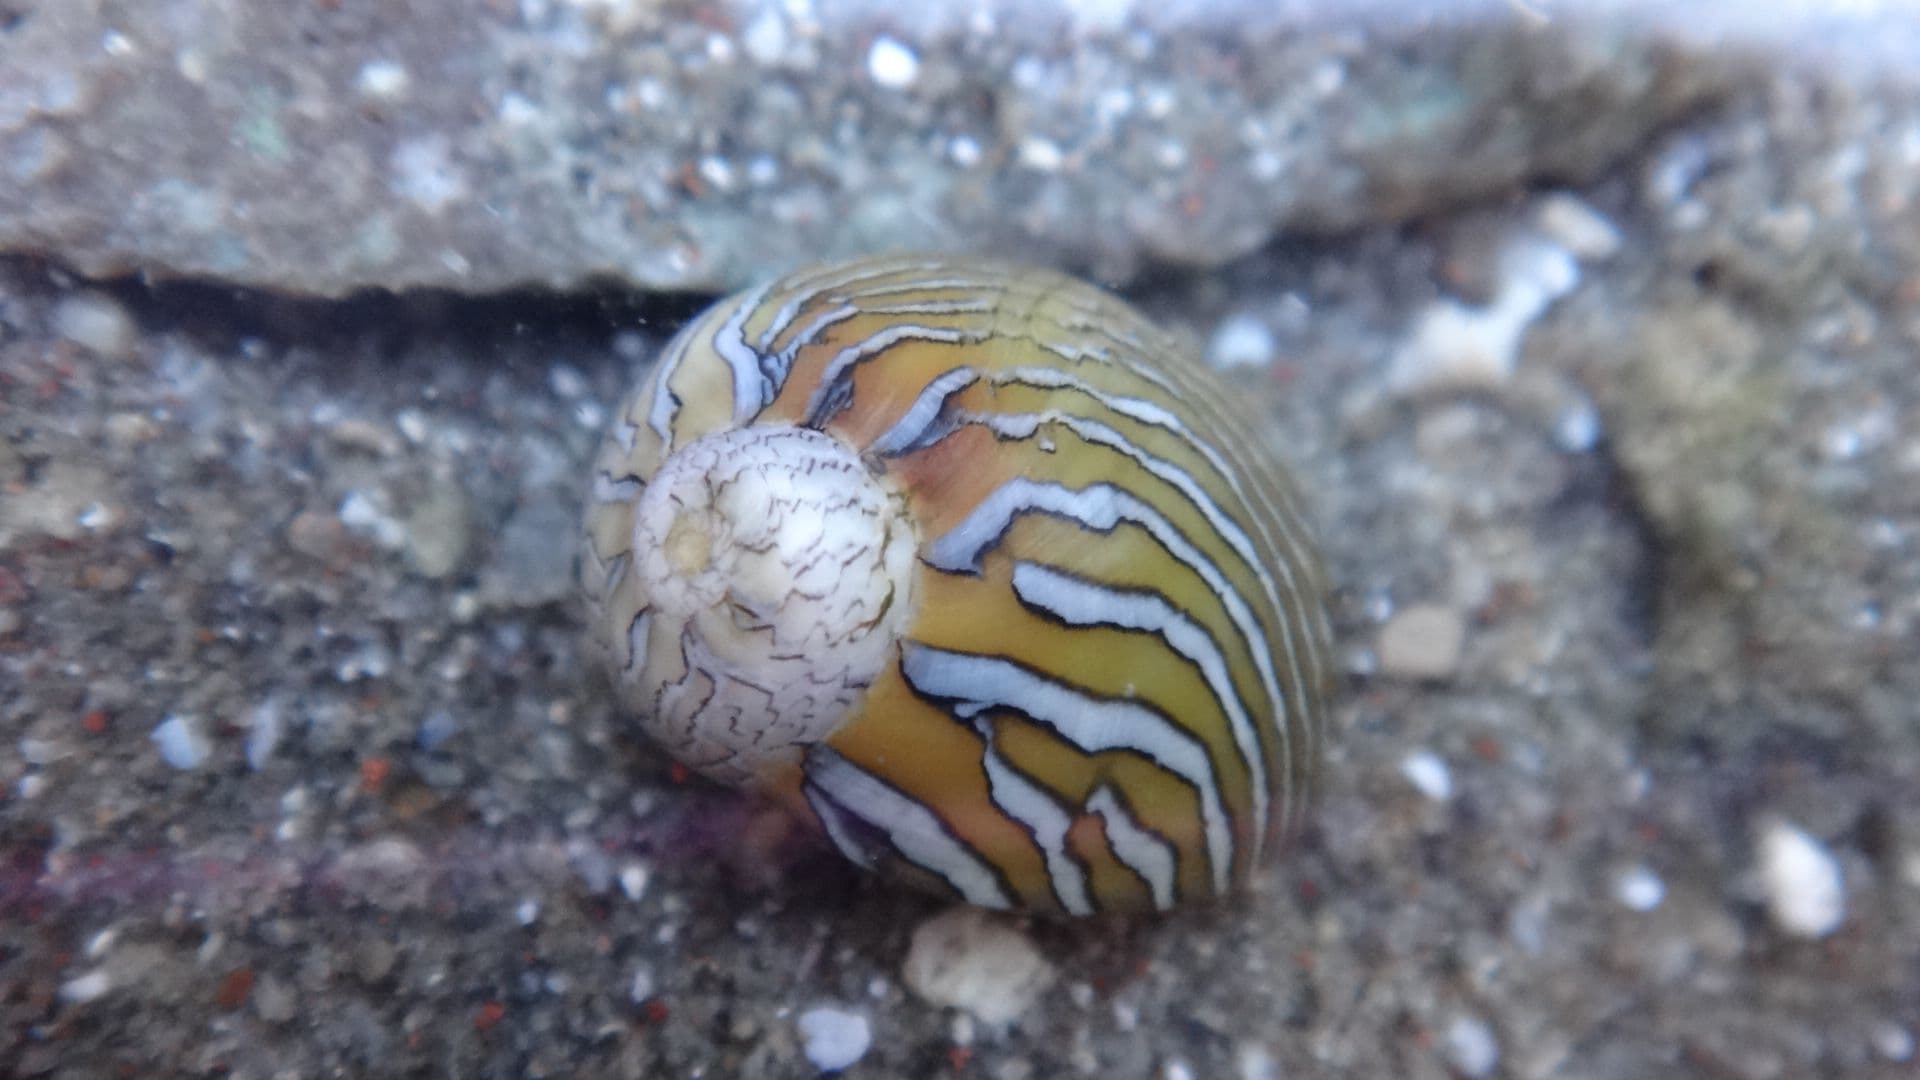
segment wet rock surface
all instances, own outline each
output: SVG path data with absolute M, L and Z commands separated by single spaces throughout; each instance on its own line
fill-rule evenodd
M 1210 266 L 1254 251 L 1281 228 L 1327 230 L 1442 208 L 1540 178 L 1592 178 L 1669 123 L 1754 77 L 1751 58 L 1682 53 L 1658 37 L 1515 19 L 1501 3 L 1432 4 L 1430 17 L 1373 16 L 1237 2 L 1131 15 L 1123 4 L 932 5 L 899 14 L 850 0 L 661 5 L 636 0 L 252 4 L 175 0 L 118 6 L 90 2 L 23 5 L 0 34 L 0 249 L 46 251 L 91 276 L 143 270 L 330 296 L 368 287 L 438 286 L 473 291 L 613 279 L 661 289 L 710 289 L 823 258 L 891 249 L 975 250 L 1074 265 L 1123 280 L 1146 258 Z
M 1214 270 L 1159 271 L 1128 294 L 1219 362 L 1295 469 L 1326 539 L 1346 686 L 1317 829 L 1241 903 L 1152 921 L 1066 924 L 975 917 L 866 881 L 772 814 L 685 776 L 633 739 L 587 671 L 551 530 L 578 503 L 604 412 L 696 305 L 638 292 L 371 295 L 333 303 L 237 287 L 269 283 L 315 292 L 432 280 L 433 244 L 370 261 L 350 229 L 303 235 L 263 196 L 257 243 L 196 248 L 166 223 L 76 208 L 109 192 L 110 171 L 33 209 L 7 202 L 53 179 L 0 183 L 0 228 L 65 256 L 0 262 L 0 1057 L 15 1074 L 806 1075 L 846 1060 L 850 1076 L 1890 1076 L 1910 1072 L 1920 1017 L 1920 669 L 1912 664 L 1920 601 L 1920 94 L 1911 81 L 1783 64 L 1680 115 L 1591 120 L 1639 131 L 1572 182 L 1537 157 L 1492 188 L 1456 188 L 1420 206 L 1354 202 L 1319 235 L 1220 251 Z M 143 5 L 122 42 L 95 35 L 72 66 L 78 98 L 164 33 L 225 46 L 354 19 L 362 54 L 314 45 L 358 101 L 425 101 L 462 73 L 426 64 L 441 48 L 351 4 L 247 9 L 218 30 L 211 5 Z M 762 22 L 712 27 L 682 18 L 669 31 L 674 66 L 728 39 L 727 64 L 771 62 L 804 91 L 806 48 L 911 143 L 954 136 L 924 105 L 959 65 L 910 26 L 833 44 Z M 724 259 L 651 275 L 629 248 L 566 264 L 517 232 L 470 252 L 468 212 L 522 163 L 480 167 L 471 115 L 371 118 L 393 139 L 447 138 L 409 165 L 416 197 L 445 201 L 424 234 L 466 252 L 472 286 L 610 270 L 685 285 L 751 272 Z M 533 3 L 510 11 L 521 23 L 576 27 L 581 71 L 529 71 L 529 108 L 555 79 L 603 86 L 613 46 L 654 32 L 646 5 Z M 142 155 L 105 119 L 40 84 L 37 111 L 0 115 L 13 169 L 32 131 L 59 128 L 75 148 L 126 146 L 132 176 L 193 175 Z M 1021 249 L 1048 261 L 1131 261 L 1146 241 L 1077 236 L 1074 216 L 1042 218 Z M 40 6 L 0 37 L 67 41 L 105 6 Z M 157 288 L 75 274 L 134 263 L 210 276 Z M 344 220 L 414 219 L 383 173 Z M 492 6 L 444 38 L 497 50 L 518 41 Z M 669 229 L 711 228 L 684 189 L 656 211 Z M 1018 1017 L 978 1016 L 982 985 L 1032 996 Z M 221 183 L 250 184 L 260 147 L 242 138 Z M 602 177 L 628 170 L 639 142 L 609 139 Z M 310 90 L 293 69 L 275 74 L 277 109 Z M 1159 64 L 1214 71 L 1168 37 Z M 1007 185 L 1032 167 L 1012 158 L 976 166 Z M 0 66 L 8 92 L 58 65 Z M 557 162 L 592 148 L 544 133 Z M 763 229 L 776 254 L 807 234 Z M 213 229 L 244 191 L 221 189 Z

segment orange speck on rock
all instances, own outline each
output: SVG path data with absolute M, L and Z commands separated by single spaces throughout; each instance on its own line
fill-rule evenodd
M 703 197 L 707 192 L 707 186 L 691 162 L 683 163 L 676 175 L 676 179 L 683 188 L 696 199 Z
M 218 1007 L 225 1010 L 232 1010 L 238 1008 L 247 1000 L 255 981 L 255 974 L 251 969 L 241 968 L 230 972 L 222 981 L 216 994 L 215 1001 Z
M 671 1010 L 666 1004 L 658 998 L 650 998 L 642 1006 L 642 1016 L 650 1024 L 656 1025 L 664 1023 L 671 1016 Z
M 473 1024 L 476 1031 L 485 1033 L 497 1025 L 506 1016 L 507 1008 L 501 1001 L 489 1001 L 480 1006 L 474 1017 Z
M 378 793 L 390 776 L 392 768 L 391 760 L 380 755 L 362 760 L 359 767 L 361 791 L 370 794 Z
M 1481 735 L 1472 740 L 1471 747 L 1474 754 L 1483 761 L 1491 763 L 1497 763 L 1503 761 L 1505 756 L 1505 749 L 1503 743 L 1491 736 Z
M 94 734 L 102 733 L 107 730 L 109 718 L 105 710 L 95 709 L 87 712 L 82 719 L 82 725 L 87 732 Z
M 949 1065 L 953 1071 L 962 1071 L 970 1064 L 973 1054 L 972 1048 L 965 1046 L 955 1045 L 949 1047 L 946 1054 Z
M 710 10 L 708 5 L 702 5 L 693 9 L 691 17 L 694 22 L 710 30 L 723 34 L 732 34 L 735 29 L 735 21 L 728 12 L 717 10 Z
M 677 761 L 670 763 L 669 776 L 672 783 L 679 785 L 687 783 L 691 774 L 689 768 Z
M 23 580 L 16 574 L 4 567 L 0 567 L 0 606 L 13 606 L 21 604 L 27 599 L 29 592 Z M 10 494 L 19 494 L 25 491 L 25 484 L 7 484 L 5 491 Z

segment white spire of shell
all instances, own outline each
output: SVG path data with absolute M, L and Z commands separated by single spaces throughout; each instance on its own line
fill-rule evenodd
M 911 609 L 910 586 L 916 542 L 903 498 L 886 490 L 850 448 L 832 436 L 808 428 L 756 425 L 707 435 L 672 454 L 635 503 L 632 552 L 644 606 L 635 622 L 645 639 L 616 681 L 652 737 L 685 764 L 726 783 L 748 783 L 768 776 L 832 733 L 894 656 Z

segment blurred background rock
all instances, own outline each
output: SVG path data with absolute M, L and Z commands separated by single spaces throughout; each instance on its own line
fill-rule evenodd
M 1707 11 L 1650 4 L 1003 4 L 751 3 L 0 0 L 0 1020 L 0 1059 L 20 1075 L 174 1074 L 859 1075 L 1762 1077 L 1909 1075 L 1920 1019 L 1920 35 L 1910 3 L 1782 3 Z M 984 251 L 1068 268 L 1124 289 L 1242 390 L 1305 486 L 1329 552 L 1347 685 L 1318 831 L 1244 904 L 1150 924 L 1026 925 L 965 914 L 864 882 L 770 816 L 675 774 L 613 716 L 580 662 L 565 543 L 605 411 L 705 294 L 817 259 L 896 247 Z

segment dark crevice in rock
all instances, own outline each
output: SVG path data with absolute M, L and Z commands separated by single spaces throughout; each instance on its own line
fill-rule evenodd
M 378 354 L 397 354 L 426 341 L 442 344 L 482 361 L 502 339 L 604 342 L 629 329 L 664 338 L 713 299 L 699 293 L 652 293 L 605 284 L 572 292 L 530 288 L 474 296 L 436 288 L 399 291 L 369 288 L 339 299 L 292 295 L 195 277 L 151 281 L 139 274 L 91 280 L 48 259 L 0 256 L 0 263 L 23 288 L 50 291 L 98 291 L 114 298 L 133 316 L 144 334 L 178 333 L 224 347 L 252 341 L 278 349 L 296 346 L 324 348 L 375 341 Z M 0 307 L 0 334 L 6 325 L 5 309 Z

